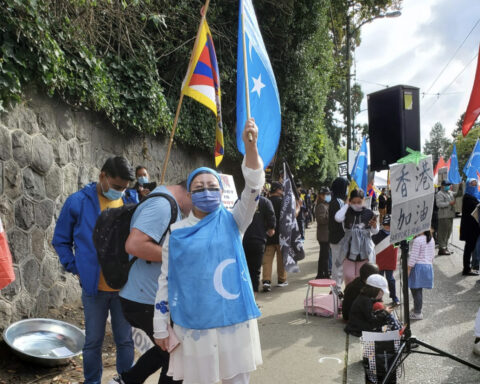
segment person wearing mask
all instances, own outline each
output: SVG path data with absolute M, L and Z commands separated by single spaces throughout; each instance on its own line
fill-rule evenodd
M 360 269 L 360 276 L 355 279 L 346 286 L 344 291 L 344 295 L 342 303 L 342 315 L 344 320 L 348 321 L 349 317 L 350 310 L 353 303 L 360 293 L 363 288 L 366 284 L 366 281 L 369 276 L 375 274 L 379 274 L 379 269 L 377 265 L 367 262 Z
M 98 182 L 91 183 L 67 198 L 62 208 L 55 227 L 52 243 L 64 268 L 69 272 L 79 277 L 82 293 L 82 300 L 85 319 L 85 343 L 83 349 L 83 367 L 85 384 L 100 384 L 102 376 L 102 346 L 104 338 L 107 318 L 110 312 L 114 339 L 116 346 L 116 366 L 118 374 L 132 367 L 134 356 L 134 349 L 131 328 L 122 311 L 118 290 L 110 288 L 106 282 L 97 259 L 97 254 L 92 238 L 94 226 L 102 210 L 113 208 L 117 208 L 127 204 L 136 202 L 128 199 L 125 195 L 129 182 L 134 180 L 134 172 L 126 157 L 110 157 L 102 166 Z
M 220 177 L 216 171 L 205 167 L 199 168 L 190 173 L 186 183 L 193 203 L 192 213 L 183 220 L 173 225 L 162 250 L 162 272 L 159 279 L 154 318 L 155 342 L 164 350 L 169 349 L 170 339 L 175 334 L 180 342 L 170 354 L 169 374 L 176 380 L 183 380 L 183 384 L 214 384 L 220 382 L 224 384 L 249 384 L 251 374 L 262 362 L 260 342 L 257 321 L 260 313 L 256 305 L 242 246 L 242 236 L 250 224 L 256 210 L 258 198 L 265 180 L 262 161 L 258 154 L 257 145 L 258 130 L 253 119 L 248 119 L 242 135 L 246 153 L 242 164 L 245 186 L 240 198 L 230 213 L 221 203 L 223 186 Z M 172 321 L 173 328 L 168 329 Z
M 462 213 L 460 227 L 460 240 L 465 241 L 463 260 L 463 268 L 462 275 L 467 276 L 478 275 L 478 270 L 473 270 L 471 267 L 472 254 L 474 253 L 476 245 L 480 232 L 479 224 L 472 215 L 472 213 L 479 203 L 478 198 L 477 180 L 473 178 L 468 178 L 466 184 L 466 189 L 462 201 Z
M 267 237 L 271 238 L 275 234 L 276 220 L 275 212 L 271 201 L 264 197 L 260 196 L 257 208 L 252 220 L 252 222 L 246 231 L 243 240 L 243 246 L 249 271 L 254 293 L 258 293 L 259 289 L 261 270 Z
M 278 286 L 283 287 L 288 285 L 287 278 L 287 273 L 284 267 L 282 254 L 279 243 L 279 228 L 280 214 L 283 198 L 283 187 L 281 183 L 277 181 L 273 181 L 271 187 L 269 198 L 273 206 L 275 214 L 276 220 L 275 232 L 273 236 L 267 238 L 267 241 L 262 266 L 262 274 L 263 292 L 270 292 L 272 284 L 272 277 L 273 261 L 276 255 L 277 262 Z
M 451 255 L 452 253 L 448 248 L 448 242 L 452 232 L 453 222 L 455 215 L 455 194 L 450 190 L 451 186 L 450 182 L 443 180 L 441 184 L 441 190 L 436 194 L 435 201 L 438 208 L 438 234 L 439 250 L 438 255 Z
M 137 181 L 134 187 L 138 194 L 140 201 L 144 198 L 157 186 L 155 182 L 149 182 L 149 175 L 147 170 L 145 166 L 141 165 L 136 167 L 136 179 Z
M 360 293 L 354 301 L 351 307 L 347 324 L 345 328 L 345 332 L 354 336 L 360 337 L 363 331 L 370 332 L 381 332 L 383 326 L 389 323 L 388 315 L 394 310 L 390 307 L 385 308 L 387 315 L 383 311 L 377 312 L 374 308 L 374 304 L 380 302 L 385 294 L 389 294 L 387 281 L 383 276 L 376 274 L 372 274 L 367 278 L 365 286 L 361 289 Z
M 130 258 L 137 257 L 130 270 L 127 282 L 120 292 L 121 305 L 125 317 L 132 327 L 143 330 L 153 343 L 153 323 L 154 307 L 158 281 L 162 265 L 162 247 L 167 232 L 171 224 L 181 219 L 181 215 L 186 216 L 190 211 L 192 206 L 186 187 L 186 182 L 182 181 L 176 185 L 160 186 L 154 189 L 151 193 L 162 193 L 166 196 L 158 196 L 150 198 L 137 207 L 133 215 L 130 224 L 130 232 L 125 245 L 126 251 L 130 254 Z M 127 369 L 111 380 L 109 384 L 132 384 L 143 383 L 148 377 L 161 368 L 159 384 L 172 383 L 172 378 L 167 376 L 170 355 L 154 344 L 154 346 L 144 353 L 131 368 Z
M 343 280 L 343 258 L 341 254 L 341 247 L 340 243 L 345 234 L 342 223 L 336 222 L 335 217 L 336 213 L 345 205 L 348 183 L 347 178 L 339 177 L 333 181 L 331 188 L 331 201 L 329 204 L 328 220 L 329 218 L 328 229 L 329 236 L 328 239 L 331 251 L 332 259 L 332 271 L 331 275 L 332 279 L 336 281 L 337 287 L 341 287 Z
M 335 215 L 335 220 L 339 223 L 343 223 L 345 230 L 345 235 L 341 242 L 341 248 L 340 255 L 344 258 L 343 265 L 343 271 L 345 284 L 349 283 L 359 276 L 359 271 L 362 265 L 369 261 L 374 261 L 375 256 L 373 240 L 370 237 L 378 232 L 376 217 L 372 211 L 365 207 L 364 191 L 355 189 L 350 192 L 349 205 L 344 205 Z
M 315 216 L 317 223 L 317 240 L 320 246 L 317 274 L 316 279 L 329 279 L 329 265 L 328 265 L 330 249 L 328 239 L 329 236 L 328 231 L 328 218 L 329 204 L 331 200 L 331 194 L 328 187 L 322 187 L 319 192 L 317 199 L 315 210 Z
M 397 267 L 398 248 L 395 248 L 393 244 L 390 243 L 390 231 L 391 215 L 385 215 L 382 222 L 382 228 L 377 234 L 372 236 L 372 239 L 375 245 L 376 263 L 380 271 L 379 274 L 386 277 L 393 306 L 397 306 L 401 303 L 396 294 L 396 283 L 394 273 Z

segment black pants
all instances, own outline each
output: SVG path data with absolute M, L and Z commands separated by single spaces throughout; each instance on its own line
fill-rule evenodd
M 329 270 L 328 266 L 329 256 L 329 243 L 327 242 L 319 242 L 320 247 L 318 265 L 318 269 L 316 278 L 319 279 L 329 278 Z
M 467 273 L 471 271 L 471 263 L 472 253 L 474 252 L 476 245 L 476 240 L 475 240 L 470 239 L 465 242 L 463 258 L 463 273 Z
M 250 276 L 254 292 L 258 292 L 259 288 L 260 275 L 263 259 L 263 255 L 265 251 L 265 244 L 259 243 L 248 243 L 244 242 L 243 245 L 245 253 Z
M 163 351 L 159 346 L 156 345 L 147 351 L 137 360 L 136 364 L 127 371 L 121 373 L 123 381 L 127 384 L 142 384 L 151 375 L 160 369 L 162 369 L 158 384 L 176 383 L 181 383 L 181 381 L 175 381 L 170 377 L 166 375 L 168 370 L 169 360 L 169 352 Z M 153 335 L 153 327 L 154 305 L 143 304 L 120 298 L 123 312 L 126 319 L 133 327 L 138 328 L 144 331 L 150 339 L 154 342 Z

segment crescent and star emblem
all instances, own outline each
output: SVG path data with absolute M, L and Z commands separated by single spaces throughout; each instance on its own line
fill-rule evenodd
M 233 300 L 237 299 L 241 293 L 233 294 L 227 291 L 223 285 L 222 279 L 224 270 L 228 265 L 236 263 L 236 260 L 232 258 L 223 261 L 218 265 L 215 271 L 213 281 L 216 292 L 221 296 L 227 300 Z

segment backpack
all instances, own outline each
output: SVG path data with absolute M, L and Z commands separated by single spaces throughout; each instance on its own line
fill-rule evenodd
M 171 218 L 167 229 L 160 240 L 158 244 L 162 244 L 169 229 L 171 224 L 175 222 L 178 214 L 178 210 L 176 202 L 170 195 L 163 193 L 151 193 L 143 200 L 137 204 L 127 204 L 121 207 L 108 209 L 104 210 L 97 219 L 93 232 L 93 242 L 97 252 L 98 261 L 101 267 L 106 282 L 112 289 L 121 289 L 127 282 L 130 269 L 137 257 L 133 256 L 131 260 L 125 249 L 125 244 L 130 232 L 130 224 L 134 213 L 139 206 L 149 199 L 155 197 L 161 197 L 165 198 L 169 201 L 171 208 Z

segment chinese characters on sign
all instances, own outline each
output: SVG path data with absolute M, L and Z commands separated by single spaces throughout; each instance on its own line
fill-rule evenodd
M 345 161 L 341 162 L 338 162 L 337 167 L 338 165 L 338 176 L 341 177 L 347 177 L 348 175 L 347 162 Z
M 414 163 L 402 164 L 394 164 L 390 166 L 390 173 L 392 200 L 391 242 L 394 243 L 404 240 L 413 235 L 416 235 L 430 229 L 434 200 L 434 189 L 432 159 L 430 155 L 429 157 L 421 160 L 418 165 Z
M 224 190 L 222 196 L 222 201 L 224 205 L 227 210 L 232 210 L 238 198 L 238 197 L 233 177 L 232 175 L 220 174 Z

